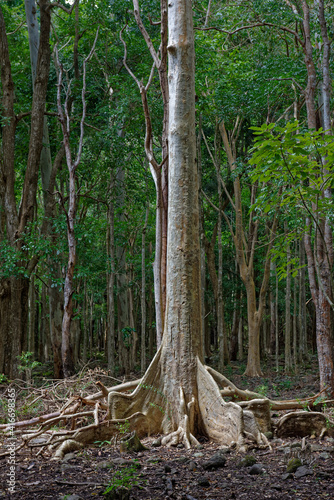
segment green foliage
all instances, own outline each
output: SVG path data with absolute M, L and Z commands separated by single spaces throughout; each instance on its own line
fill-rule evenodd
M 9 383 L 9 381 L 7 377 L 2 373 L 0 373 L 0 384 L 5 384 Z
M 118 422 L 117 421 L 116 426 L 118 430 L 121 435 L 124 435 L 128 433 L 130 428 L 130 424 L 128 420 L 123 421 L 125 422 Z
M 269 214 L 276 210 L 277 206 L 289 212 L 293 209 L 314 218 L 312 204 L 316 204 L 316 215 L 321 217 L 325 215 L 333 219 L 333 201 L 323 196 L 324 190 L 332 186 L 334 178 L 332 171 L 332 167 L 334 160 L 334 142 L 330 137 L 325 135 L 322 129 L 315 131 L 300 130 L 301 125 L 296 121 L 287 123 L 285 127 L 281 127 L 272 123 L 261 127 L 251 127 L 255 136 L 255 142 L 249 164 L 254 167 L 251 176 L 252 182 L 259 182 L 264 184 L 261 194 L 257 199 L 256 204 L 250 209 L 257 209 Z
M 250 175 L 252 183 L 258 183 L 260 187 L 255 203 L 250 207 L 258 216 L 263 215 L 271 217 L 279 210 L 281 221 L 286 221 L 288 232 L 277 236 L 272 251 L 272 259 L 277 261 L 276 270 L 280 279 L 285 278 L 287 273 L 286 249 L 288 244 L 292 245 L 297 239 L 302 237 L 308 229 L 305 221 L 307 217 L 320 233 L 321 227 L 320 219 L 326 217 L 332 224 L 334 220 L 334 207 L 332 197 L 326 194 L 326 189 L 331 188 L 333 184 L 334 142 L 331 137 L 326 135 L 322 129 L 309 131 L 304 129 L 298 121 L 288 122 L 283 128 L 273 123 L 259 127 L 251 127 L 255 137 L 255 142 L 249 164 L 253 169 Z M 292 253 L 290 259 L 292 276 L 296 276 L 300 268 L 299 259 Z
M 25 373 L 29 381 L 30 380 L 31 380 L 32 371 L 37 367 L 42 365 L 40 364 L 43 364 L 37 361 L 33 360 L 34 353 L 32 352 L 23 352 L 17 357 L 20 364 L 18 366 L 19 371 Z
M 122 334 L 123 342 L 124 347 L 129 348 L 131 347 L 133 338 L 133 334 L 135 331 L 136 330 L 130 327 L 125 327 L 121 330 Z
M 140 484 L 138 477 L 138 468 L 140 468 L 139 462 L 134 460 L 133 465 L 125 467 L 121 470 L 114 473 L 111 481 L 103 493 L 106 497 L 115 498 L 112 496 L 118 489 L 124 489 L 129 490 L 135 486 L 139 486 Z
M 268 392 L 268 384 L 265 383 L 265 384 L 260 385 L 254 388 L 254 391 L 264 396 L 266 396 Z

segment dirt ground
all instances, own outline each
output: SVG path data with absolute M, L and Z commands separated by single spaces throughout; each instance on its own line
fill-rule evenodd
M 216 499 L 311 499 L 334 498 L 334 439 L 326 437 L 320 439 L 313 436 L 306 437 L 307 453 L 301 451 L 301 438 L 277 439 L 274 434 L 270 441 L 272 450 L 248 450 L 247 455 L 252 457 L 253 465 L 241 462 L 246 456 L 234 450 L 222 450 L 223 461 L 218 468 L 209 469 L 206 462 L 220 450 L 219 446 L 202 438 L 200 447 L 189 450 L 151 446 L 158 436 L 152 436 L 143 440 L 147 450 L 134 454 L 120 453 L 118 445 L 107 443 L 97 443 L 93 446 L 68 455 L 61 461 L 54 461 L 47 450 L 37 456 L 38 447 L 19 451 L 16 456 L 15 493 L 8 494 L 8 477 L 9 465 L 6 457 L 0 458 L 0 498 L 21 499 L 63 499 L 72 500 L 102 498 L 119 500 L 142 499 L 160 500 L 165 498 L 185 500 Z M 279 399 L 301 398 L 317 393 L 318 383 L 316 371 L 310 366 L 293 376 L 287 376 L 268 370 L 262 379 L 247 379 L 241 375 L 241 367 L 236 364 L 227 369 L 225 373 L 237 386 L 265 393 L 268 397 Z M 302 464 L 295 472 L 287 473 L 287 464 L 291 458 L 299 458 Z M 50 410 L 51 402 L 48 407 L 38 407 L 38 412 Z M 7 441 L 0 436 L 2 451 Z M 6 388 L 1 385 L 1 393 L 5 394 Z M 104 494 L 109 485 L 109 494 Z M 273 414 L 274 421 L 279 415 Z M 101 373 L 94 378 L 99 380 Z M 28 413 L 25 418 L 33 416 Z

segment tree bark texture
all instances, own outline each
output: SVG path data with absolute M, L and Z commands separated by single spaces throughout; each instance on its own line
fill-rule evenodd
M 35 210 L 40 158 L 43 142 L 43 129 L 45 104 L 50 62 L 50 48 L 49 41 L 51 21 L 47 0 L 41 0 L 39 5 L 40 9 L 40 38 L 36 69 L 36 75 L 32 100 L 29 149 L 19 209 L 17 209 L 15 187 L 15 135 L 17 120 L 14 111 L 14 83 L 12 78 L 10 58 L 7 40 L 5 23 L 2 11 L 0 6 L 0 55 L 2 94 L 2 113 L 4 120 L 2 127 L 2 161 L 0 167 L 1 201 L 4 211 L 8 244 L 17 251 L 21 251 L 22 243 L 21 234 L 28 230 L 29 223 L 33 221 Z M 25 278 L 14 276 L 7 279 L 2 280 L 0 284 L 0 341 L 6 350 L 6 359 L 0 368 L 10 378 L 17 376 L 17 356 L 21 353 L 23 340 L 27 334 L 27 302 L 29 286 L 29 278 L 38 260 L 35 256 L 31 261 L 17 263 L 20 267 L 25 266 Z
M 316 318 L 316 333 L 320 378 L 320 388 L 330 397 L 334 397 L 334 371 L 333 348 L 331 325 L 330 302 L 332 298 L 331 273 L 333 262 L 333 243 L 331 227 L 328 218 L 319 216 L 315 203 L 313 207 L 315 225 L 307 218 L 308 231 L 305 235 L 304 240 L 308 266 L 309 280 L 312 297 L 315 306 Z M 304 45 L 305 63 L 307 70 L 308 81 L 306 92 L 306 101 L 308 124 L 309 129 L 316 129 L 317 125 L 316 114 L 316 100 L 317 76 L 314 61 L 310 25 L 310 5 L 304 0 L 302 4 L 303 10 Z M 326 130 L 326 134 L 331 135 L 330 121 L 328 115 L 328 110 L 330 95 L 329 74 L 329 54 L 330 46 L 328 40 L 327 28 L 324 16 L 324 0 L 319 0 L 319 13 L 318 17 L 323 45 L 322 74 L 322 101 L 324 110 L 322 114 L 323 120 L 323 126 Z M 323 190 L 324 198 L 331 198 L 331 191 L 329 187 Z M 312 228 L 315 232 L 313 249 L 311 234 Z M 326 174 L 326 165 L 322 171 Z
M 286 221 L 284 225 L 285 234 L 287 241 L 286 253 L 287 257 L 287 271 L 286 282 L 285 305 L 285 371 L 290 372 L 292 368 L 291 343 L 291 255 L 290 244 L 288 240 L 288 229 Z

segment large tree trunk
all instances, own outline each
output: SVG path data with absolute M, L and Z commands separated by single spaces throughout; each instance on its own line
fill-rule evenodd
M 259 445 L 264 442 L 251 412 L 245 413 L 237 404 L 224 402 L 214 378 L 221 381 L 221 375 L 203 365 L 203 348 L 201 323 L 199 219 L 198 190 L 198 173 L 196 163 L 195 124 L 194 57 L 194 44 L 191 0 L 176 0 L 169 4 L 169 66 L 170 112 L 169 151 L 170 156 L 167 270 L 167 294 L 165 324 L 162 344 L 146 373 L 132 394 L 110 392 L 108 398 L 110 420 L 104 424 L 109 433 L 115 428 L 117 419 L 128 419 L 130 429 L 136 428 L 137 434 L 161 432 L 169 434 L 162 439 L 163 444 L 176 444 L 181 441 L 186 447 L 199 443 L 194 435 L 203 434 L 223 444 L 229 444 L 233 441 L 239 446 L 243 444 L 246 430 L 250 432 Z M 75 439 L 80 441 L 95 440 L 101 429 L 101 425 L 76 433 Z M 255 432 L 251 431 L 248 424 L 251 419 Z
M 63 292 L 56 286 L 49 286 L 49 299 L 50 321 L 50 330 L 51 340 L 53 355 L 53 362 L 54 378 L 63 378 L 63 371 L 61 351 L 62 333 L 63 305 Z
M 203 433 L 223 444 L 233 441 L 242 444 L 245 426 L 242 410 L 232 403 L 224 404 L 215 381 L 203 365 L 203 349 L 201 320 L 199 220 L 198 189 L 198 173 L 196 163 L 194 73 L 194 47 L 191 0 L 177 0 L 169 5 L 169 79 L 170 113 L 169 148 L 169 189 L 166 316 L 162 345 L 137 389 L 129 396 L 116 393 L 109 393 L 110 416 L 115 419 L 129 417 L 131 424 L 143 431 L 171 433 L 163 439 L 163 443 L 176 444 L 181 441 L 188 447 L 197 442 L 195 435 Z M 151 404 L 158 399 L 160 404 Z
M 5 374 L 11 379 L 18 376 L 17 366 L 18 362 L 17 358 L 21 353 L 23 344 L 27 336 L 29 283 L 28 279 L 12 277 L 1 281 L 0 290 L 0 323 L 1 327 L 0 344 L 0 372 Z
M 260 328 L 262 320 L 262 308 L 258 312 L 256 301 L 256 296 L 255 285 L 253 279 L 250 279 L 245 282 L 247 301 L 247 314 L 248 336 L 248 350 L 247 365 L 245 375 L 253 377 L 261 376 L 262 372 L 260 362 Z
M 3 123 L 1 128 L 2 138 L 2 158 L 0 176 L 0 184 L 1 204 L 4 209 L 7 241 L 14 251 L 22 251 L 22 233 L 29 231 L 28 226 L 33 219 L 35 213 L 38 172 L 43 141 L 43 129 L 45 104 L 50 62 L 50 53 L 49 38 L 51 21 L 47 0 L 41 0 L 39 4 L 40 8 L 40 20 L 41 24 L 40 41 L 36 66 L 36 78 L 33 90 L 29 149 L 19 209 L 17 209 L 15 187 L 15 133 L 17 121 L 14 111 L 14 84 L 11 72 L 11 66 L 4 19 L 2 11 L 0 6 L 0 53 L 2 96 L 2 111 Z M 20 278 L 14 275 L 9 278 L 2 280 L 0 284 L 0 309 L 1 313 L 0 330 L 0 342 L 6 349 L 6 359 L 3 363 L 3 372 L 11 378 L 17 376 L 17 355 L 21 354 L 23 342 L 27 334 L 27 302 L 29 286 L 28 278 Z M 25 276 L 30 276 L 38 260 L 36 255 L 27 262 L 17 262 L 16 266 L 25 267 Z
M 313 209 L 316 226 L 316 231 L 313 250 L 310 233 L 307 232 L 304 239 L 308 265 L 310 287 L 316 313 L 316 332 L 320 377 L 320 389 L 325 391 L 329 397 L 334 397 L 334 367 L 330 307 L 329 303 L 332 299 L 331 278 L 331 270 L 333 263 L 333 247 L 332 232 L 328 218 L 320 217 L 315 203 Z M 315 129 L 317 124 L 315 94 L 316 94 L 317 76 L 313 56 L 313 51 L 310 28 L 310 7 L 305 0 L 302 2 L 304 18 L 303 22 L 305 42 L 304 49 L 305 61 L 308 77 L 306 93 L 306 102 L 309 129 Z M 324 12 L 324 0 L 319 0 L 319 22 L 323 44 L 322 79 L 323 124 L 327 135 L 331 135 L 331 125 L 329 116 L 330 84 L 329 62 L 330 48 Z M 331 188 L 325 188 L 323 192 L 324 198 L 331 199 Z M 326 159 L 323 158 L 323 175 L 327 176 L 326 167 Z M 309 231 L 313 228 L 309 219 L 307 223 Z

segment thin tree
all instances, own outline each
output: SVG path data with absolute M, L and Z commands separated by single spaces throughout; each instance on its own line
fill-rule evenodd
M 62 104 L 61 95 L 61 91 L 63 87 L 63 66 L 60 61 L 57 46 L 55 48 L 56 57 L 58 68 L 57 101 L 58 115 L 63 135 L 63 140 L 67 165 L 69 173 L 69 198 L 68 211 L 64 208 L 66 217 L 68 246 L 69 253 L 64 286 L 64 310 L 62 326 L 62 355 L 63 373 L 65 377 L 71 376 L 74 372 L 74 363 L 70 332 L 73 315 L 73 280 L 76 261 L 76 248 L 75 225 L 77 206 L 76 177 L 76 171 L 81 160 L 83 146 L 84 130 L 84 123 L 86 115 L 86 67 L 87 63 L 92 56 L 95 49 L 98 33 L 97 33 L 92 48 L 89 54 L 83 61 L 83 84 L 81 96 L 82 100 L 82 113 L 80 125 L 80 137 L 76 157 L 73 162 L 70 144 L 70 127 L 69 104 L 69 98 L 71 94 L 71 87 L 69 83 L 66 92 L 66 97 L 64 107 Z

